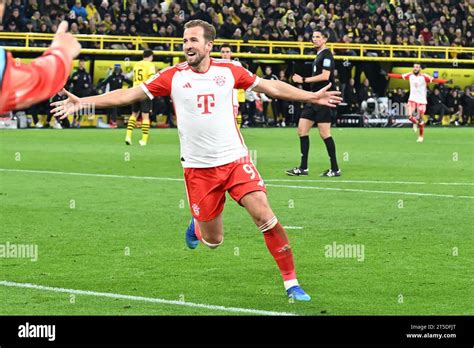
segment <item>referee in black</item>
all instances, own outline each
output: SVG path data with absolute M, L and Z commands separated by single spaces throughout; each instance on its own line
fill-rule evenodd
M 335 143 L 331 135 L 331 124 L 335 113 L 332 109 L 328 107 L 310 104 L 306 104 L 299 119 L 298 128 L 298 133 L 300 141 L 301 155 L 301 162 L 300 166 L 287 170 L 286 173 L 291 176 L 304 176 L 308 175 L 308 156 L 310 144 L 309 139 L 309 131 L 316 122 L 320 135 L 326 146 L 330 161 L 331 167 L 319 176 L 332 177 L 341 175 L 341 170 L 339 169 L 336 157 L 336 148 Z M 294 83 L 311 83 L 311 89 L 314 93 L 328 84 L 332 83 L 330 90 L 334 90 L 334 69 L 335 65 L 333 56 L 330 50 L 325 46 L 328 39 L 328 33 L 321 29 L 317 29 L 313 32 L 312 41 L 316 50 L 317 56 L 312 65 L 312 76 L 307 78 L 296 74 L 292 75 Z

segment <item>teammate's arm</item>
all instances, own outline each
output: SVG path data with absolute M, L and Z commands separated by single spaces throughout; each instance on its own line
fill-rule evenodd
M 441 84 L 450 82 L 448 81 L 450 80 L 436 78 L 432 78 L 427 75 L 425 77 L 425 81 L 428 83 L 439 83 Z M 406 79 L 412 73 L 402 74 L 388 73 L 387 75 L 389 78 Z
M 428 83 L 437 83 L 442 84 L 450 82 L 450 80 L 442 79 L 438 78 L 434 78 L 426 74 L 424 74 L 425 80 Z
M 36 59 L 29 64 L 25 64 L 17 63 L 12 56 L 8 53 L 3 80 L 3 86 L 0 96 L 0 112 L 16 109 L 23 109 L 48 98 L 52 96 L 62 89 L 68 79 L 72 66 L 72 59 L 80 53 L 80 45 L 76 39 L 69 33 L 67 33 L 68 23 L 63 21 L 59 26 L 55 36 L 51 45 L 42 56 Z
M 405 79 L 402 74 L 389 73 L 386 75 L 390 78 Z
M 323 70 L 321 74 L 310 77 L 303 77 L 297 74 L 293 74 L 292 78 L 295 83 L 313 83 L 325 81 L 328 81 L 330 77 L 330 71 L 328 70 Z
M 96 96 L 80 98 L 69 92 L 64 90 L 68 98 L 62 101 L 51 103 L 52 108 L 51 113 L 54 117 L 59 117 L 62 119 L 78 111 L 90 108 L 92 104 L 94 108 L 101 109 L 110 108 L 118 106 L 129 105 L 148 98 L 141 86 L 137 86 L 129 89 L 119 89 L 111 92 Z
M 325 87 L 314 93 L 303 90 L 281 81 L 277 80 L 272 80 L 260 79 L 260 81 L 254 89 L 254 91 L 265 94 L 274 98 L 292 101 L 298 101 L 317 104 L 332 107 L 336 107 L 342 100 L 340 91 L 328 91 L 331 85 L 331 82 Z

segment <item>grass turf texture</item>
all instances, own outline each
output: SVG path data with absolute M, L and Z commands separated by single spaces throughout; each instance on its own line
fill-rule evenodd
M 435 315 L 474 314 L 472 298 L 474 259 L 472 198 L 406 195 L 402 192 L 474 196 L 474 185 L 440 185 L 431 183 L 472 183 L 474 175 L 474 129 L 428 129 L 423 144 L 415 144 L 416 136 L 408 129 L 333 129 L 343 176 L 320 181 L 318 174 L 329 167 L 326 151 L 314 128 L 311 141 L 309 178 L 289 178 L 283 171 L 299 163 L 299 145 L 295 129 L 243 129 L 248 148 L 257 151 L 257 167 L 267 183 L 270 202 L 282 225 L 304 228 L 288 230 L 294 253 L 300 282 L 313 299 L 310 303 L 288 303 L 277 266 L 267 250 L 262 236 L 245 211 L 228 197 L 224 215 L 225 244 L 214 251 L 200 245 L 195 251 L 186 249 L 183 236 L 190 217 L 183 183 L 179 181 L 61 175 L 22 172 L 0 171 L 0 243 L 37 244 L 39 252 L 37 263 L 26 259 L 0 258 L 0 279 L 56 287 L 177 300 L 216 305 L 295 313 L 301 315 Z M 127 147 L 123 144 L 124 130 L 21 130 L 0 132 L 0 168 L 157 177 L 183 178 L 176 130 L 152 130 L 148 147 L 138 147 L 139 131 L 135 131 L 135 146 Z M 0 286 L 0 315 L 184 315 L 188 314 L 223 315 L 234 313 L 197 308 L 77 295 L 73 304 L 68 294 Z M 364 262 L 353 258 L 330 258 L 325 256 L 325 246 L 333 244 L 364 244 Z M 277 187 L 272 185 L 388 191 L 397 193 L 336 191 L 319 189 Z M 428 184 L 350 183 L 343 180 L 423 182 Z

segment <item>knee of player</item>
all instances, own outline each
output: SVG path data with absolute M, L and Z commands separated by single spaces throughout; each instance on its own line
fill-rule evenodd
M 308 134 L 308 132 L 302 129 L 298 128 L 297 130 L 298 136 L 302 137 L 303 136 L 307 136 Z

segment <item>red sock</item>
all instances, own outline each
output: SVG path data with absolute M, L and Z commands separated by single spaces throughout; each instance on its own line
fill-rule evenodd
M 418 122 L 415 117 L 411 116 L 409 116 L 409 119 L 412 123 L 417 124 L 418 124 Z
M 282 225 L 278 222 L 274 227 L 264 232 L 263 233 L 266 244 L 268 249 L 274 258 L 279 268 L 284 281 L 296 279 L 295 269 L 292 251 L 289 242 L 288 238 L 284 229 Z
M 424 129 L 425 125 L 426 124 L 422 123 L 419 126 L 419 136 L 422 137 L 424 136 Z
M 197 220 L 193 218 L 194 220 L 194 232 L 196 236 L 197 239 L 201 241 L 202 240 L 202 236 L 200 230 L 199 225 Z

